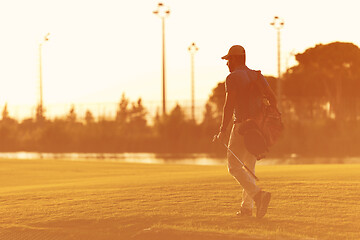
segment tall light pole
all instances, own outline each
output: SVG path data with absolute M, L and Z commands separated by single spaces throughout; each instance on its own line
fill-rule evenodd
M 279 109 L 281 112 L 282 101 L 282 97 L 281 74 L 281 52 L 280 31 L 283 27 L 284 25 L 284 21 L 277 16 L 275 16 L 273 20 L 270 24 L 271 25 L 277 30 L 277 52 L 278 64 L 277 62 L 278 68 L 278 76 L 277 89 L 278 103 Z
M 166 84 L 165 77 L 165 19 L 170 13 L 170 12 L 169 8 L 162 3 L 158 3 L 157 9 L 154 11 L 152 12 L 157 15 L 161 18 L 162 22 L 162 99 L 163 115 L 166 115 L 166 87 L 165 82 Z
M 40 96 L 38 110 L 37 115 L 38 113 L 39 117 L 43 117 L 44 108 L 43 107 L 43 90 L 42 73 L 42 47 L 45 42 L 49 40 L 48 38 L 50 34 L 51 33 L 47 33 L 44 38 L 39 44 L 39 92 Z
M 188 48 L 189 53 L 190 51 L 191 59 L 191 110 L 192 118 L 195 122 L 195 95 L 194 78 L 194 57 L 195 53 L 199 50 L 195 43 L 192 43 Z

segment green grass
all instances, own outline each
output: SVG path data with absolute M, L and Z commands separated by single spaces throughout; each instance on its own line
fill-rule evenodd
M 102 162 L 82 162 L 43 160 L 0 160 L 0 239 L 208 239 L 360 239 L 360 165 L 301 165 L 257 166 L 257 174 L 260 179 L 259 185 L 265 190 L 272 192 L 272 199 L 268 213 L 264 219 L 259 220 L 254 217 L 239 218 L 235 214 L 241 204 L 241 186 L 229 175 L 225 166 L 156 165 Z

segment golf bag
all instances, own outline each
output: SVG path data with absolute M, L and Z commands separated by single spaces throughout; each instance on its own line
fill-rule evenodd
M 248 112 L 247 116 L 239 128 L 239 133 L 244 136 L 244 143 L 247 150 L 259 160 L 265 157 L 265 153 L 269 151 L 269 147 L 273 146 L 280 137 L 284 127 L 281 118 L 281 114 L 275 106 L 271 106 L 264 92 L 264 88 L 262 85 L 263 77 L 260 72 L 257 71 L 256 78 L 251 81 L 248 93 Z

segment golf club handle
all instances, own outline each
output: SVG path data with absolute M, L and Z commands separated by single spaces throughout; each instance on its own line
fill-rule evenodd
M 230 152 L 242 165 L 254 178 L 255 180 L 259 181 L 259 180 L 253 172 L 241 161 L 229 147 L 224 143 L 223 143 L 224 145 Z

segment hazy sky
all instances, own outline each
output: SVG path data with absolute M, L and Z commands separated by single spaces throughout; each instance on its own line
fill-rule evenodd
M 38 47 L 46 33 L 50 33 L 49 41 L 43 44 L 43 66 L 44 104 L 66 103 L 118 102 L 123 91 L 132 100 L 142 97 L 145 102 L 161 100 L 161 20 L 151 12 L 157 8 L 158 1 L 144 0 L 0 0 L 0 108 L 6 102 L 15 105 L 28 104 L 35 105 L 38 100 Z M 285 25 L 282 31 L 282 69 L 295 63 L 290 54 L 300 52 L 319 43 L 328 43 L 334 41 L 346 41 L 360 45 L 360 32 L 357 27 L 360 22 L 360 3 L 356 0 L 333 1 L 329 0 L 294 1 L 288 0 L 254 0 L 250 1 L 234 0 L 203 1 L 197 0 L 168 0 L 163 2 L 171 9 L 171 14 L 166 20 L 167 94 L 168 100 L 177 100 L 190 99 L 190 56 L 186 48 L 193 42 L 200 48 L 195 57 L 195 95 L 197 99 L 206 100 L 211 91 L 219 81 L 223 81 L 228 73 L 225 61 L 220 58 L 226 54 L 232 44 L 242 44 L 247 50 L 247 64 L 250 68 L 257 69 L 268 75 L 277 75 L 276 31 L 269 24 L 276 14 L 285 20 Z

